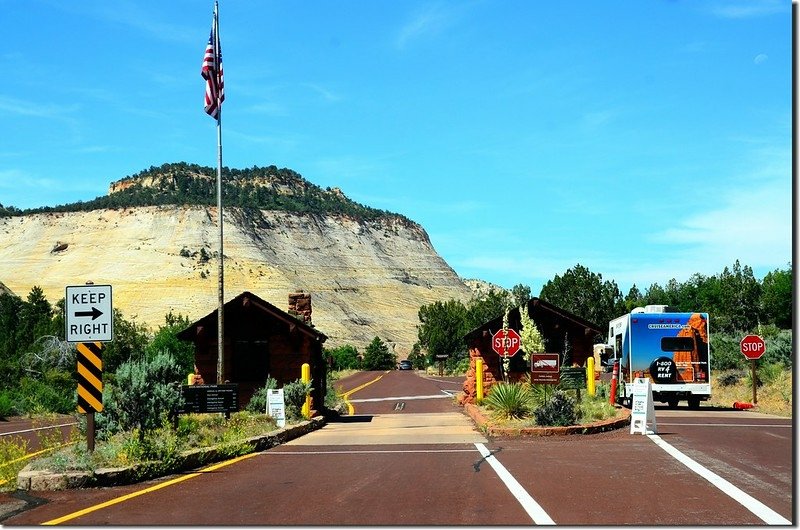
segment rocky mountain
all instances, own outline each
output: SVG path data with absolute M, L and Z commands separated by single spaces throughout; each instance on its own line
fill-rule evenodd
M 433 248 L 423 227 L 404 217 L 353 203 L 338 188 L 323 190 L 292 171 L 269 167 L 243 171 L 226 170 L 224 192 L 225 300 L 229 300 L 247 289 L 286 310 L 289 294 L 299 289 L 312 294 L 312 323 L 329 337 L 326 347 L 350 343 L 362 349 L 377 335 L 393 347 L 400 358 L 405 356 L 415 341 L 419 306 L 452 298 L 467 302 L 473 293 Z M 0 281 L 22 297 L 38 284 L 52 303 L 63 297 L 66 285 L 80 285 L 90 280 L 97 284 L 112 284 L 114 307 L 155 329 L 164 322 L 164 315 L 170 311 L 198 319 L 217 307 L 218 232 L 213 169 L 172 163 L 111 183 L 109 194 L 91 201 L 21 212 L 0 218 Z

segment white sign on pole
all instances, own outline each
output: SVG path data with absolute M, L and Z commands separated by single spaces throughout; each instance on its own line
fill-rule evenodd
M 653 434 L 657 433 L 657 427 L 652 396 L 652 392 L 651 383 L 649 378 L 635 378 L 633 385 L 633 393 L 631 413 L 631 422 L 630 433 Z M 648 424 L 651 424 L 651 429 L 648 433 Z
M 284 389 L 268 389 L 267 402 L 267 414 L 275 419 L 278 427 L 282 428 L 285 427 L 285 412 Z
M 66 287 L 65 309 L 66 337 L 66 342 L 109 342 L 113 340 L 112 285 L 89 285 L 71 286 Z

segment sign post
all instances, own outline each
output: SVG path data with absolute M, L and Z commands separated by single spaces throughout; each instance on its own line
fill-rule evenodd
M 519 335 L 514 329 L 501 329 L 494 334 L 492 340 L 492 347 L 494 351 L 500 355 L 503 360 L 502 367 L 504 381 L 508 381 L 510 358 L 514 356 L 519 350 L 521 345 L 521 340 Z
M 751 334 L 744 337 L 740 342 L 740 351 L 751 363 L 751 377 L 753 392 L 753 405 L 757 404 L 757 389 L 756 361 L 763 356 L 766 351 L 766 343 L 760 336 Z
M 90 452 L 95 449 L 95 429 L 94 414 L 103 410 L 102 354 L 103 342 L 113 342 L 113 324 L 112 291 L 111 285 L 96 285 L 88 281 L 86 285 L 66 287 L 65 308 L 65 338 L 68 343 L 77 343 L 78 401 L 77 409 L 79 413 L 86 414 L 87 428 L 87 447 Z
M 278 427 L 281 428 L 285 427 L 285 412 L 284 389 L 268 389 L 267 400 L 267 414 L 275 419 Z
M 647 428 L 649 422 L 652 426 L 652 433 L 657 433 L 657 427 L 652 396 L 651 382 L 649 378 L 636 378 L 633 383 L 633 391 L 630 423 L 630 433 L 640 432 L 643 435 L 648 433 Z

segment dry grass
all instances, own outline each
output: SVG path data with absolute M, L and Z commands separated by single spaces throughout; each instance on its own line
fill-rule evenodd
M 786 417 L 792 417 L 792 395 L 793 373 L 790 369 L 782 371 L 775 377 L 765 381 L 763 385 L 756 388 L 757 404 L 756 411 Z M 723 386 L 720 382 L 732 371 L 716 372 L 712 378 L 712 397 L 708 404 L 726 407 L 731 407 L 734 402 L 740 402 L 753 403 L 753 393 L 748 370 L 735 385 Z

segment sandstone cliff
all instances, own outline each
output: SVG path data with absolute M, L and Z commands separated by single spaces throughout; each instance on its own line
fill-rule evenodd
M 389 343 L 402 359 L 416 340 L 417 311 L 421 305 L 452 298 L 467 302 L 472 293 L 433 248 L 423 228 L 403 217 L 390 215 L 369 220 L 337 213 L 319 214 L 233 207 L 224 209 L 225 301 L 248 289 L 281 308 L 287 309 L 288 293 L 301 289 L 312 294 L 313 324 L 329 337 L 328 348 L 350 342 L 361 349 L 377 335 Z M 88 281 L 113 285 L 114 307 L 155 329 L 164 322 L 164 315 L 171 310 L 195 320 L 213 310 L 217 303 L 217 213 L 215 207 L 166 205 L 68 212 L 37 213 L 0 219 L 0 281 L 24 298 L 34 284 L 41 286 L 51 303 L 63 298 L 66 285 L 80 285 Z M 117 181 L 110 189 L 114 193 L 127 186 Z M 336 189 L 327 191 L 333 195 L 342 194 Z

